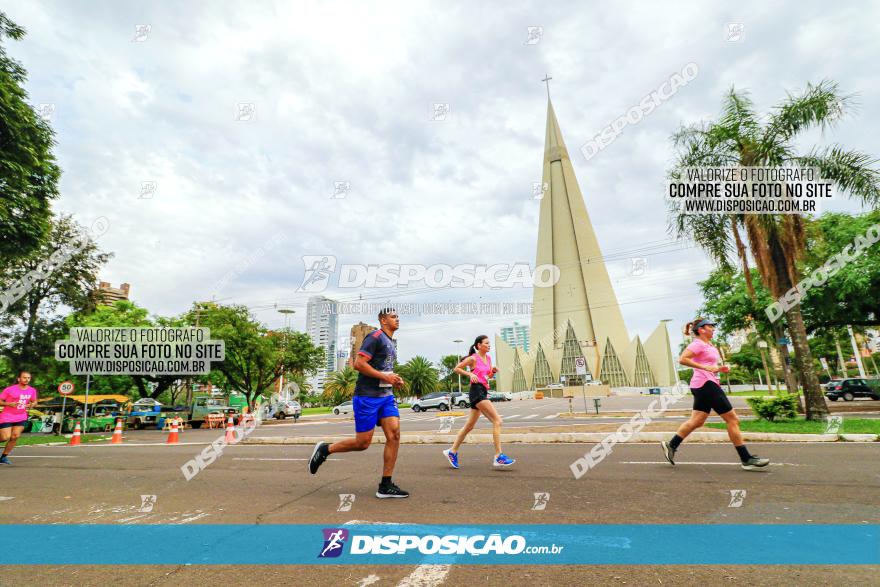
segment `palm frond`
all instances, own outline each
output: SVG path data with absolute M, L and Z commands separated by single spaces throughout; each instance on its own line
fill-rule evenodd
M 866 154 L 856 151 L 846 150 L 837 145 L 820 150 L 815 149 L 805 156 L 790 158 L 803 167 L 813 167 L 818 169 L 823 179 L 833 180 L 838 188 L 860 199 L 865 203 L 875 208 L 880 206 L 880 172 L 876 167 L 878 160 Z
M 799 95 L 788 94 L 786 99 L 776 106 L 766 130 L 763 142 L 787 141 L 802 131 L 816 125 L 820 126 L 823 130 L 838 121 L 854 105 L 853 97 L 840 94 L 837 83 L 829 80 L 824 80 L 815 85 L 808 83 L 803 93 Z

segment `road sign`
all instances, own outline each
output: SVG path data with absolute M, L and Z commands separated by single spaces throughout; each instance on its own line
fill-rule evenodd
M 577 375 L 582 376 L 587 374 L 586 366 L 586 362 L 585 358 L 581 357 L 575 357 L 575 369 Z
M 74 386 L 73 382 L 69 381 L 65 381 L 58 385 L 58 392 L 65 396 L 72 394 L 74 390 Z

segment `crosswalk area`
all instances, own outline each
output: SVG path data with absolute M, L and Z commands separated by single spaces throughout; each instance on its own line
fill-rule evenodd
M 501 414 L 502 421 L 514 421 L 547 420 L 556 419 L 558 414 L 543 415 L 545 414 L 530 413 L 532 414 Z M 448 412 L 441 412 L 426 414 L 420 414 L 401 412 L 401 421 L 422 421 L 439 420 L 447 416 Z M 457 418 L 464 418 L 467 416 L 454 416 Z

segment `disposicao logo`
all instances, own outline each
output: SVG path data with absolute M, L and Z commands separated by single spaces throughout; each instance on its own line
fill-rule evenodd
M 317 558 L 326 558 L 339 557 L 342 553 L 344 549 L 344 544 L 350 535 L 347 529 L 336 528 L 326 529 L 322 529 L 324 537 L 323 548 Z

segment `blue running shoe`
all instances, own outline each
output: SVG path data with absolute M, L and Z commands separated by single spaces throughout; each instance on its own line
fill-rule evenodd
M 445 449 L 443 452 L 450 464 L 454 469 L 458 469 L 459 467 L 457 453 L 452 452 L 450 449 Z
M 1 457 L 0 455 L 0 464 L 7 465 L 11 465 L 11 463 L 6 455 L 2 455 Z
M 506 454 L 500 453 L 498 457 L 494 459 L 493 465 L 496 467 L 504 467 L 513 465 L 515 463 L 515 459 L 512 459 L 505 455 Z

